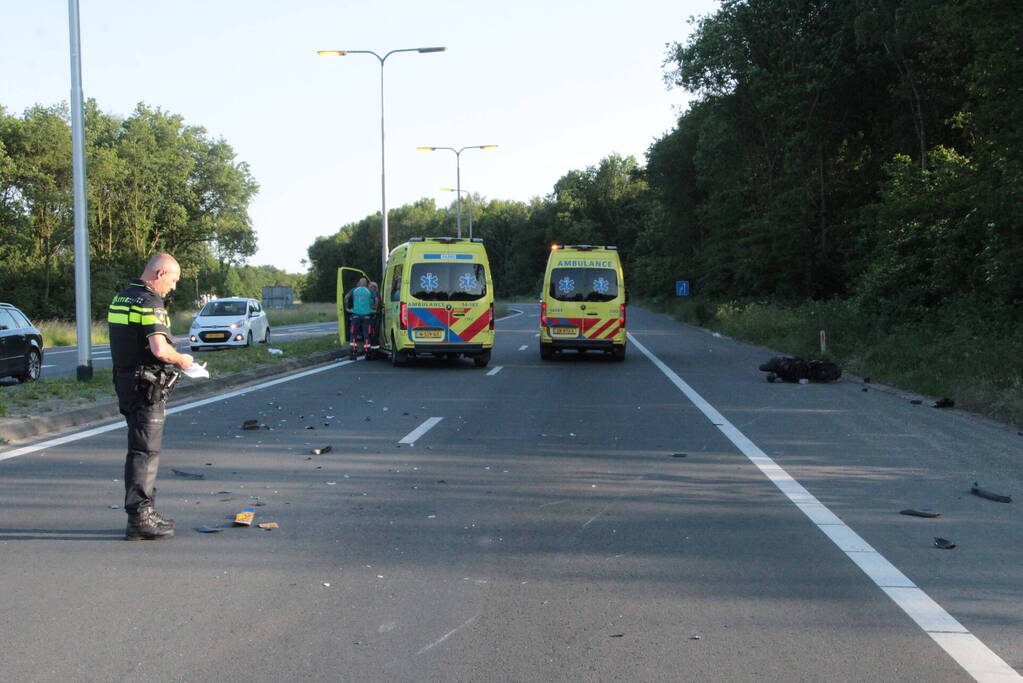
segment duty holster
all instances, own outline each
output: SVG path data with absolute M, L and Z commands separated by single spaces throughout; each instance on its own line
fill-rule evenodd
M 159 402 L 165 401 L 179 377 L 179 373 L 170 366 L 139 366 L 135 371 L 136 389 L 142 394 L 149 405 L 154 405 Z

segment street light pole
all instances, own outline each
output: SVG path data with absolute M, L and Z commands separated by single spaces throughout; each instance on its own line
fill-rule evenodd
M 68 0 L 70 45 L 72 149 L 73 186 L 74 260 L 76 313 L 77 361 L 76 377 L 78 381 L 92 380 L 93 372 L 91 352 L 91 321 L 90 260 L 87 212 L 86 171 L 83 101 L 81 66 L 80 22 L 78 0 Z
M 473 236 L 473 201 L 471 192 L 460 188 L 441 188 L 442 191 L 453 192 L 457 192 L 460 199 L 460 197 L 463 192 L 466 194 L 469 201 L 469 214 L 468 212 L 469 219 L 468 223 L 469 239 L 471 240 Z
M 405 52 L 429 53 L 446 51 L 446 47 L 421 47 L 390 50 L 382 57 L 374 51 L 364 50 L 323 50 L 317 51 L 317 55 L 324 56 L 345 56 L 349 54 L 369 54 L 378 59 L 380 66 L 380 113 L 381 165 L 381 205 L 382 229 L 381 242 L 382 248 L 381 279 L 385 269 L 389 251 L 388 220 L 386 197 L 385 144 L 384 87 L 384 66 L 387 58 L 396 53 Z
M 461 227 L 461 199 L 460 176 L 460 154 L 467 149 L 489 149 L 498 147 L 498 145 L 473 145 L 456 149 L 452 147 L 440 146 L 418 147 L 417 149 L 423 151 L 449 150 L 455 153 L 456 159 L 456 192 L 458 192 L 456 221 L 457 229 L 457 237 L 461 238 L 462 234 Z

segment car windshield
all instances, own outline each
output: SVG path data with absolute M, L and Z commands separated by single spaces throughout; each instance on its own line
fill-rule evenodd
M 436 262 L 432 263 L 417 263 L 412 266 L 409 283 L 410 294 L 415 298 L 426 301 L 471 301 L 481 299 L 486 293 L 486 277 L 485 268 L 482 264 L 449 262 Z
M 550 284 L 550 296 L 559 301 L 574 302 L 605 302 L 614 300 L 618 295 L 618 280 L 616 270 L 609 268 L 599 268 L 580 267 L 576 268 L 556 268 L 551 271 Z
M 246 302 L 232 301 L 215 301 L 207 303 L 199 315 L 212 317 L 221 316 L 244 316 L 246 313 Z

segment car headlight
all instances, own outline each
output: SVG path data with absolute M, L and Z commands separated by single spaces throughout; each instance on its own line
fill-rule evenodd
M 243 319 L 233 323 L 229 326 L 231 330 L 232 329 L 236 329 L 244 326 L 246 321 Z

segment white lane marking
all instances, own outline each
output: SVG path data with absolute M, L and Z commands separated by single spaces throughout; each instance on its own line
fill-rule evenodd
M 51 365 L 45 364 L 41 366 L 41 369 L 56 367 L 58 366 L 54 365 Z
M 417 440 L 442 420 L 442 417 L 431 417 L 422 424 L 399 441 L 400 444 L 414 445 L 415 441 Z
M 1023 680 L 1019 674 L 857 534 L 733 425 L 671 369 L 628 333 L 629 340 L 642 353 L 770 480 L 884 592 L 969 674 L 978 680 Z
M 487 376 L 491 376 L 495 375 L 503 369 L 503 366 L 496 366 L 488 372 L 486 374 Z
M 419 656 L 439 645 L 451 636 L 471 625 L 481 614 L 477 614 L 461 624 L 461 625 L 444 634 L 442 637 L 417 651 L 415 656 Z
M 354 361 L 346 360 L 322 367 L 309 370 L 212 397 L 198 401 L 174 407 L 167 410 L 168 415 L 188 410 L 256 391 L 272 386 L 298 379 L 352 363 Z M 124 419 L 120 419 L 116 422 L 73 434 L 44 441 L 0 454 L 1 461 L 77 441 L 93 436 L 125 427 Z
M 522 310 L 510 308 L 509 310 L 513 310 L 515 314 L 507 315 L 497 319 L 498 321 L 502 321 L 514 318 L 519 316 L 523 314 Z
M 526 350 L 528 347 L 528 345 L 521 345 L 518 350 L 521 351 Z

